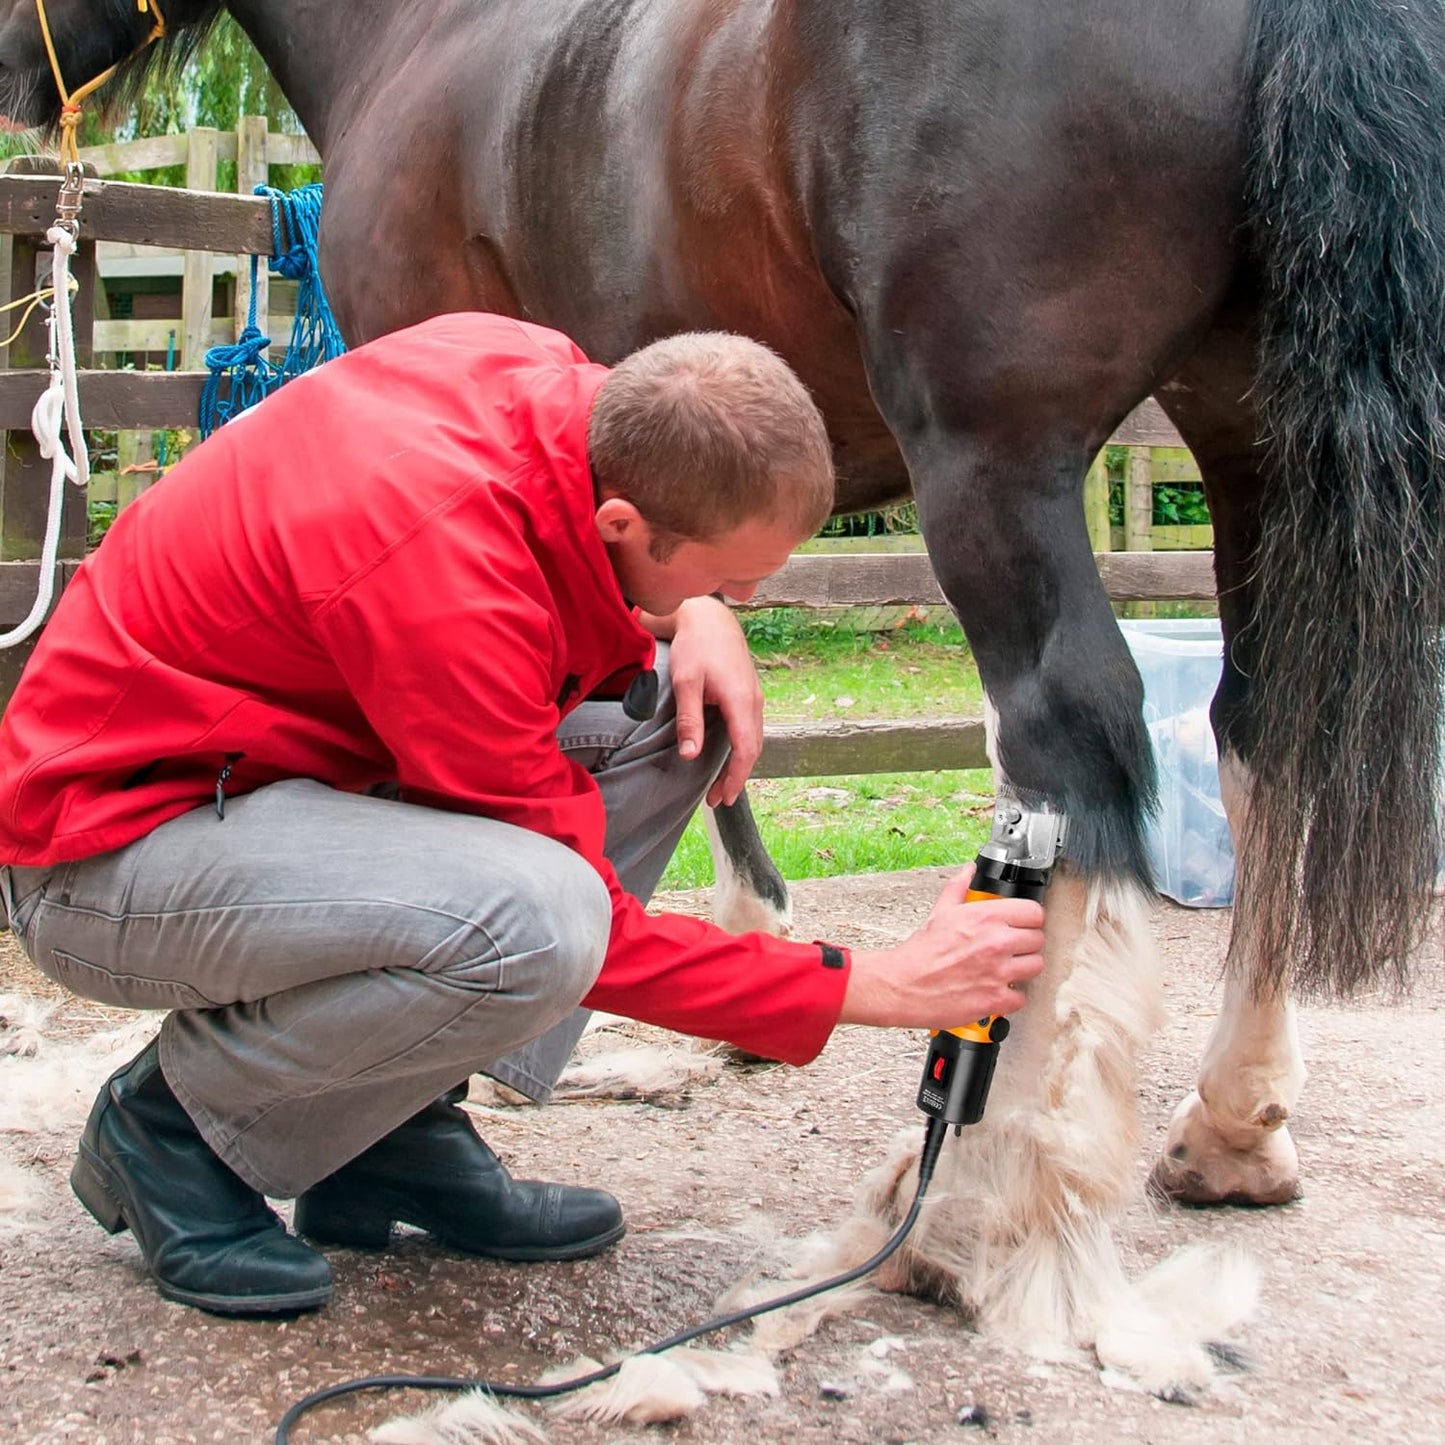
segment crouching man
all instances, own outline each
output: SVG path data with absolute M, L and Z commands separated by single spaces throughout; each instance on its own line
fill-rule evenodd
M 913 1027 L 1016 1009 L 1040 962 L 1042 912 L 1026 901 L 964 906 L 962 879 L 945 890 L 925 927 L 895 948 L 868 953 L 724 931 L 643 908 L 697 803 L 735 800 L 761 747 L 761 697 L 741 632 L 717 593 L 745 599 L 828 514 L 834 494 L 830 452 L 819 414 L 794 374 L 766 348 L 730 335 L 684 335 L 643 348 L 609 372 L 555 332 L 492 315 L 454 314 L 384 337 L 296 381 L 206 442 L 126 512 L 65 593 L 0 724 L 0 884 L 11 925 L 38 968 L 79 995 L 115 1006 L 168 1010 L 156 1039 L 102 1088 L 81 1138 L 72 1187 L 105 1229 L 130 1229 L 162 1294 L 217 1313 L 283 1313 L 324 1305 L 333 1290 L 327 1259 L 305 1242 L 384 1247 L 396 1221 L 418 1225 L 455 1250 L 516 1261 L 593 1255 L 624 1233 L 618 1202 L 601 1190 L 513 1180 L 458 1107 L 476 1070 L 545 1098 L 577 1038 L 582 1003 L 800 1064 L 816 1056 L 839 1021 Z M 265 1197 L 297 1197 L 293 1236 Z

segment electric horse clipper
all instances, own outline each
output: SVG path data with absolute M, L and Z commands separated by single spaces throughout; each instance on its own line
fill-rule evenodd
M 1041 902 L 1064 840 L 1066 818 L 1043 802 L 1029 808 L 1016 798 L 1003 796 L 996 802 L 991 835 L 978 854 L 975 874 L 966 898 L 969 902 L 1021 897 Z M 1009 1034 L 1009 1022 L 1004 1016 L 991 1016 L 951 1029 L 934 1032 L 916 1101 L 923 1113 L 958 1132 L 982 1118 L 996 1065 L 999 1043 Z

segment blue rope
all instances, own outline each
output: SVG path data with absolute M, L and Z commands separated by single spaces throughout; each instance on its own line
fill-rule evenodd
M 256 186 L 255 193 L 270 197 L 273 235 L 272 265 L 284 278 L 299 281 L 297 304 L 287 351 L 278 366 L 264 355 L 271 340 L 258 329 L 256 305 L 257 256 L 251 259 L 251 298 L 247 324 L 236 343 L 209 348 L 204 358 L 209 375 L 201 395 L 199 425 L 203 437 L 279 388 L 288 380 L 343 353 L 346 348 L 332 314 L 320 280 L 316 257 L 323 187 L 317 182 L 288 193 L 265 186 Z

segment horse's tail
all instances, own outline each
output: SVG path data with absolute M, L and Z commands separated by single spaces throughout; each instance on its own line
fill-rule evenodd
M 1264 467 L 1260 543 L 1249 580 L 1258 606 L 1232 657 L 1249 679 L 1250 698 L 1238 742 L 1253 775 L 1239 880 L 1255 986 L 1266 990 L 1292 977 L 1305 990 L 1345 994 L 1389 971 L 1402 982 L 1437 872 L 1442 690 L 1442 559 L 1445 555 L 1445 5 L 1439 0 L 1255 0 L 1249 53 L 1248 232 L 1261 285 L 1260 355 L 1255 392 Z

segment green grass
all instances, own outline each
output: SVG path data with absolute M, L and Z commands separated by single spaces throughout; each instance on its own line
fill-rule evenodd
M 749 795 L 764 843 L 785 878 L 802 879 L 970 862 L 988 834 L 992 807 L 991 774 L 984 770 L 797 779 L 762 779 L 749 783 Z M 713 869 L 701 816 L 693 817 L 661 883 L 662 888 L 706 887 L 713 882 Z
M 973 659 L 958 625 L 916 616 L 906 618 L 884 632 L 874 633 L 839 624 L 817 623 L 813 615 L 799 609 L 777 609 L 744 616 L 743 624 L 762 680 L 770 722 L 797 722 L 860 718 L 890 718 L 977 714 L 983 695 Z
M 991 775 L 985 770 L 756 780 L 748 788 L 763 840 L 786 879 L 797 879 L 964 863 L 987 835 L 992 805 Z M 760 671 L 770 721 L 791 722 L 845 718 L 889 718 L 976 714 L 981 704 L 981 686 L 960 628 L 915 615 L 879 634 L 819 621 L 816 614 L 791 608 L 744 615 L 743 621 Z M 662 881 L 663 889 L 710 886 L 713 871 L 702 820 L 693 818 Z
M 855 610 L 829 622 L 803 609 L 777 609 L 740 615 L 763 684 L 768 721 L 789 723 L 846 719 L 978 716 L 983 692 L 969 647 L 946 609 L 893 608 L 860 615 Z M 992 775 L 985 770 L 759 780 L 749 783 L 749 794 L 763 840 L 786 879 L 800 879 L 968 862 L 986 837 L 992 806 Z M 692 819 L 660 887 L 689 888 L 711 885 L 714 875 L 701 817 Z M 1218 615 L 1212 603 L 1120 604 L 1119 613 L 1187 618 Z M 873 631 L 880 613 L 892 623 L 885 631 Z

